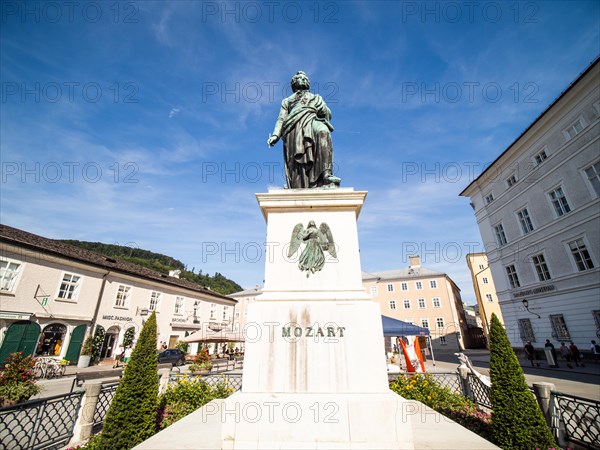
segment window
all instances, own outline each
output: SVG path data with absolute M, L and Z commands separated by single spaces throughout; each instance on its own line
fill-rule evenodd
M 223 314 L 222 318 L 224 322 L 227 318 L 228 312 L 228 306 L 224 306 L 223 309 Z
M 437 288 L 437 284 L 436 280 L 430 280 L 430 288 L 434 289 Z
M 596 196 L 600 196 L 600 161 L 585 169 L 584 171 L 590 184 L 596 195 Z
M 535 343 L 535 337 L 531 323 L 529 319 L 519 319 L 518 323 L 521 340 L 524 342 L 530 341 Z
M 419 298 L 418 301 L 418 305 L 420 309 L 422 309 L 426 308 L 426 306 L 425 299 L 421 298 Z
M 425 328 L 429 328 L 429 322 L 427 318 L 422 318 L 421 321 L 421 326 Z
M 511 175 L 507 180 L 506 178 L 506 183 L 508 188 L 509 188 L 515 185 L 517 181 L 515 175 Z
M 131 287 L 123 285 L 119 285 L 118 291 L 116 297 L 115 303 L 115 307 L 127 308 L 129 305 L 129 299 L 130 295 Z
M 485 294 L 486 300 L 489 302 L 493 302 L 493 298 L 492 294 Z
M 235 318 L 239 318 L 240 316 L 240 312 L 238 311 L 236 311 L 235 316 Z
M 371 286 L 370 291 L 371 291 L 371 295 L 373 296 L 377 296 L 378 292 L 377 291 L 377 286 Z
M 569 205 L 565 195 L 561 187 L 559 187 L 549 193 L 552 205 L 554 206 L 557 216 L 561 216 L 571 211 L 571 209 Z
M 438 317 L 437 319 L 436 317 L 436 325 L 438 329 L 443 328 L 444 328 L 445 325 L 444 320 L 442 317 Z
M 389 306 L 390 310 L 395 310 L 396 308 L 396 301 L 394 300 L 390 300 L 389 302 Z
M 573 138 L 583 130 L 584 126 L 584 125 L 581 119 L 578 119 L 564 131 L 565 136 L 568 140 Z
M 15 282 L 21 266 L 21 264 L 12 261 L 4 260 L 0 260 L 0 290 L 5 291 L 12 291 L 14 287 Z
M 570 340 L 570 335 L 562 314 L 558 314 L 554 315 L 549 316 L 551 322 L 552 330 L 552 337 L 558 340 Z
M 521 228 L 524 234 L 526 234 L 534 230 L 534 228 L 530 217 L 527 208 L 524 208 L 517 212 L 517 214 Z
M 210 312 L 210 318 L 211 320 L 215 320 L 216 306 L 216 304 L 215 303 L 211 303 Z
M 486 196 L 485 196 L 484 200 L 486 205 L 489 205 L 492 201 L 493 203 L 494 198 L 492 193 L 491 193 Z
M 184 300 L 184 299 L 185 298 L 177 296 L 175 300 L 175 307 L 174 314 L 180 315 L 183 314 Z
M 433 306 L 435 308 L 439 308 L 441 307 L 441 303 L 440 298 L 436 297 L 435 296 L 432 300 Z
M 389 292 L 393 292 L 394 290 L 393 284 L 387 284 L 387 291 Z
M 153 291 L 151 294 L 149 309 L 149 310 L 153 310 L 158 312 L 160 308 L 161 296 L 162 294 L 159 292 Z
M 416 281 L 418 282 L 415 282 L 416 289 L 418 290 L 422 290 L 423 286 L 422 287 L 422 282 L 420 281 Z
M 68 300 L 76 300 L 78 291 L 81 277 L 73 274 L 65 273 L 62 280 L 59 291 L 58 298 Z
M 446 337 L 445 336 L 441 336 L 440 335 L 439 340 L 440 345 L 447 345 Z
M 479 268 L 480 270 L 484 270 L 484 265 L 483 264 L 479 264 Z
M 411 323 L 415 323 L 414 322 L 413 318 L 406 318 L 402 320 L 406 321 L 405 322 L 413 324 Z
M 406 309 L 410 309 L 411 307 L 411 303 L 409 299 L 405 299 L 403 302 L 405 310 Z
M 488 284 L 489 282 L 488 278 L 486 277 L 484 277 L 482 278 L 483 284 Z
M 600 310 L 593 310 L 592 313 L 594 318 L 595 326 L 596 324 L 596 329 L 600 329 Z
M 494 228 L 498 244 L 501 246 L 507 244 L 507 241 L 503 226 L 501 223 L 493 227 Z
M 534 156 L 534 160 L 538 166 L 540 164 L 547 159 L 547 155 L 545 151 L 545 149 L 544 149 Z
M 408 284 L 406 282 L 402 282 L 404 283 L 401 283 L 401 287 L 402 291 L 408 291 Z
M 534 264 L 539 281 L 543 282 L 551 279 L 547 265 L 543 254 L 540 254 L 532 256 L 533 265 Z
M 594 268 L 593 262 L 592 262 L 590 254 L 582 238 L 580 238 L 574 241 L 573 241 L 568 244 L 576 264 L 579 271 L 583 271 L 588 270 Z
M 516 270 L 514 265 L 510 265 L 505 267 L 506 271 L 509 281 L 511 288 L 516 288 L 520 287 L 520 284 Z

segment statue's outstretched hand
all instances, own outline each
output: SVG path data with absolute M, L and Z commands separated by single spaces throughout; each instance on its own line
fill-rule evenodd
M 271 135 L 273 136 L 270 136 L 267 142 L 268 146 L 271 147 L 277 143 L 279 139 L 279 136 L 275 135 Z

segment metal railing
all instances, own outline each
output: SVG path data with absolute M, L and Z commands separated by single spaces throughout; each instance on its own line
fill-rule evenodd
M 59 395 L 30 401 L 0 409 L 0 441 L 4 449 L 57 449 L 66 445 L 73 435 L 74 426 L 79 413 L 83 392 L 77 392 L 64 395 Z
M 468 373 L 468 381 L 473 397 L 473 401 L 486 409 L 491 409 L 492 406 L 490 396 L 491 392 L 491 388 L 483 383 L 478 377 L 471 373 Z
M 596 449 L 600 448 L 600 402 L 588 399 L 553 391 L 551 394 L 553 413 L 552 428 L 556 435 L 562 431 L 566 440 L 577 444 L 585 448 Z
M 113 383 L 103 384 L 100 391 L 94 412 L 93 423 L 93 434 L 98 433 L 102 428 L 108 410 L 116 392 L 119 382 Z
M 227 384 L 230 387 L 237 391 L 241 390 L 242 384 L 242 374 L 229 374 L 225 373 L 217 374 L 195 375 L 190 375 L 171 373 L 169 376 L 169 384 L 173 384 L 182 379 L 200 379 L 204 381 L 208 384 L 213 387 L 221 383 Z

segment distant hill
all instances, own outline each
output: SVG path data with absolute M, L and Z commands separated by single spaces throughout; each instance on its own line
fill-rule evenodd
M 98 242 L 90 242 L 74 240 L 60 240 L 60 242 L 78 247 L 120 260 L 139 265 L 162 273 L 167 274 L 172 270 L 181 270 L 180 278 L 184 279 L 210 289 L 223 295 L 226 295 L 243 290 L 241 286 L 217 272 L 212 276 L 206 274 L 198 273 L 194 273 L 194 269 L 188 271 L 186 266 L 180 261 L 171 257 L 161 254 L 142 249 L 112 244 L 106 244 Z

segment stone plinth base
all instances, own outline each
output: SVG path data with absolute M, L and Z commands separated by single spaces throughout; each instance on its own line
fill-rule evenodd
M 406 400 L 392 392 L 385 394 L 246 394 L 239 392 L 224 400 L 213 401 L 134 448 L 138 450 L 209 449 L 237 450 L 290 449 L 451 449 L 479 450 L 498 449 L 494 445 L 418 402 Z

